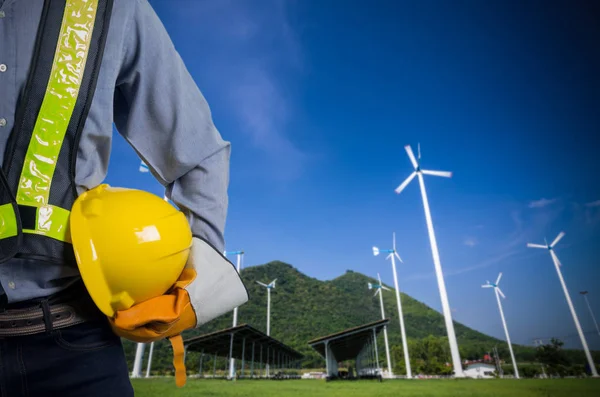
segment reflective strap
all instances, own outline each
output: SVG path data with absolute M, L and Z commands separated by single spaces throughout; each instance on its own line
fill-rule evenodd
M 63 241 L 67 238 L 68 211 L 54 206 L 48 206 L 51 185 L 57 162 L 68 126 L 76 103 L 84 73 L 96 15 L 98 0 L 67 0 L 56 50 L 50 75 L 44 98 L 32 134 L 21 173 L 16 198 L 18 204 L 39 207 L 35 229 L 23 230 L 25 232 L 45 235 Z
M 182 336 L 179 334 L 174 336 L 169 337 L 173 352 L 173 366 L 175 370 L 175 379 L 177 387 L 183 387 L 186 383 L 185 353 Z
M 25 233 L 43 235 L 62 241 L 69 243 L 71 243 L 71 239 L 69 221 L 70 211 L 53 205 L 45 205 L 36 208 L 35 222 L 34 227 L 27 227 L 23 223 L 23 232 Z
M 0 205 L 0 239 L 16 236 L 18 233 L 18 229 L 16 217 L 13 206 L 10 202 L 9 204 Z

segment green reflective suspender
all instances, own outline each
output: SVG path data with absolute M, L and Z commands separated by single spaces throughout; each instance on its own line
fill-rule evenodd
M 77 146 L 92 100 L 99 72 L 112 9 L 112 0 L 45 0 L 37 37 L 34 57 L 24 95 L 20 102 L 14 127 L 7 148 L 3 170 L 5 175 L 0 176 L 0 263 L 18 253 L 69 261 L 74 257 L 70 246 L 69 211 L 77 194 L 74 181 Z
M 19 229 L 17 224 L 17 220 L 14 208 L 11 202 L 7 204 L 0 205 L 0 237 L 13 237 L 18 235 Z
M 33 229 L 24 228 L 22 232 L 42 234 L 63 241 L 70 242 L 68 224 L 69 214 L 68 210 L 49 204 L 50 187 L 64 138 L 80 89 L 92 35 L 97 6 L 94 1 L 68 0 L 65 7 L 60 33 L 47 87 L 27 151 L 16 196 L 16 204 L 37 207 L 37 218 Z

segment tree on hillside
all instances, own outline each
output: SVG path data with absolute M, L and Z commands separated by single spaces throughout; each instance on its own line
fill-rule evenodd
M 565 344 L 560 339 L 552 338 L 549 344 L 539 345 L 536 350 L 536 359 L 548 369 L 549 374 L 556 374 L 560 376 L 566 376 L 570 362 L 562 347 Z

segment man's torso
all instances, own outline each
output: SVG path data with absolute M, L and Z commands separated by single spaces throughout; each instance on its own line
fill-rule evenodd
M 131 20 L 135 0 L 115 0 L 112 13 L 112 17 L 97 85 L 88 117 L 82 133 L 77 155 L 75 184 L 80 192 L 95 186 L 102 182 L 106 176 L 113 132 L 113 101 L 115 85 L 123 56 L 123 42 L 127 27 L 127 21 Z M 32 60 L 38 26 L 44 4 L 44 0 L 0 0 L 0 164 L 3 163 L 8 139 L 14 123 L 19 99 L 23 94 Z M 79 279 L 78 268 L 58 263 L 45 262 L 38 260 L 16 258 L 0 265 L 0 281 L 11 303 L 52 294 L 61 290 Z

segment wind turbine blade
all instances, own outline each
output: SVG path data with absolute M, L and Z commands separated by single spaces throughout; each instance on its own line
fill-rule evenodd
M 548 247 L 544 245 L 528 243 L 527 246 L 527 247 L 534 248 L 538 248 L 547 249 Z
M 482 285 L 482 288 L 491 288 L 492 286 L 488 284 L 484 284 L 486 285 Z
M 396 188 L 395 191 L 397 194 L 401 193 L 401 192 L 412 180 L 416 175 L 416 172 L 413 172 L 410 176 L 405 179 L 406 180 Z
M 551 255 L 553 259 L 554 260 L 555 260 L 558 265 L 558 266 L 562 266 L 561 262 L 560 261 L 554 252 L 555 251 L 550 250 Z
M 272 281 L 270 284 L 270 286 L 271 284 L 274 289 L 275 287 L 275 285 L 277 278 L 273 280 Z
M 378 256 L 380 252 L 378 248 L 378 247 L 373 246 L 372 248 L 374 256 Z
M 553 247 L 564 237 L 565 233 L 564 231 L 561 231 L 559 234 L 551 244 L 550 246 Z
M 381 288 L 387 290 L 387 291 L 391 291 L 391 289 L 383 285 L 381 285 Z
M 502 273 L 499 273 L 499 275 L 497 279 L 495 284 L 498 285 L 499 282 L 502 276 Z
M 380 289 L 377 289 L 374 295 L 372 296 L 377 296 L 378 293 L 380 293 Z
M 386 258 L 386 260 L 392 257 L 393 253 L 390 253 Z
M 267 285 L 259 281 L 257 281 L 255 282 L 262 286 L 267 287 L 269 287 Z
M 504 300 L 506 297 L 500 289 L 501 288 L 497 288 L 497 290 L 500 295 L 500 297 L 501 295 Z
M 421 170 L 423 174 L 437 176 L 450 178 L 452 176 L 452 172 L 442 171 L 425 170 Z
M 394 251 L 394 254 L 398 259 L 401 263 L 403 263 L 402 259 L 400 257 L 397 252 Z
M 420 143 L 418 143 L 418 159 L 422 159 L 421 158 Z
M 418 164 L 414 156 L 414 154 L 410 145 L 406 145 L 405 148 L 406 151 L 414 168 L 416 169 L 418 166 Z
M 380 279 L 380 274 L 378 273 L 377 272 L 379 284 L 382 285 L 381 278 Z
M 393 249 L 395 252 L 396 248 L 396 243 L 395 236 L 395 232 L 393 232 Z

